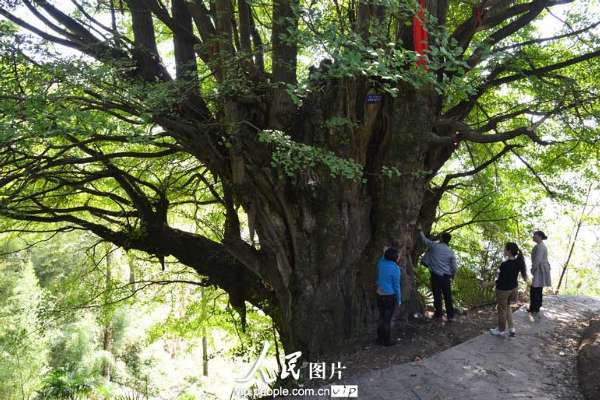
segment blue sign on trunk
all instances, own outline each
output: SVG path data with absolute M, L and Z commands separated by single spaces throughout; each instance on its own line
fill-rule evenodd
M 367 97 L 367 103 L 377 103 L 382 101 L 383 95 L 379 94 L 368 94 Z

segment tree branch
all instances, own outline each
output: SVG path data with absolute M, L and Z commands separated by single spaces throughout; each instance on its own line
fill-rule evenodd
M 524 146 L 518 145 L 506 145 L 501 151 L 483 163 L 476 167 L 468 171 L 457 173 L 450 174 L 446 175 L 444 180 L 442 184 L 439 188 L 439 190 L 443 190 L 448 187 L 449 182 L 453 179 L 474 175 L 484 170 L 490 165 L 494 163 L 510 151 L 516 148 L 521 148 Z
M 520 136 L 527 136 L 534 142 L 541 145 L 547 145 L 548 142 L 541 140 L 535 133 L 534 129 L 546 120 L 537 121 L 532 127 L 521 127 L 511 130 L 494 134 L 483 134 L 474 130 L 464 122 L 445 119 L 440 119 L 436 125 L 437 128 L 457 133 L 453 136 L 440 136 L 433 133 L 429 133 L 429 140 L 433 143 L 443 145 L 454 145 L 463 140 L 478 143 L 495 143 L 510 140 Z
M 543 187 L 551 198 L 554 198 L 557 194 L 551 190 L 546 184 L 541 177 L 529 163 L 519 154 L 517 152 L 515 149 L 511 149 L 511 151 L 514 155 L 518 157 L 519 159 L 527 168 L 534 176 Z
M 533 69 L 521 71 L 519 73 L 505 77 L 492 80 L 488 82 L 486 86 L 497 86 L 533 76 L 538 76 L 570 66 L 600 56 L 600 48 L 590 53 L 583 54 L 574 58 L 550 65 Z
M 273 82 L 280 82 L 292 84 L 296 83 L 296 62 L 298 49 L 296 39 L 290 32 L 295 32 L 298 25 L 298 18 L 297 8 L 299 4 L 297 0 L 274 0 L 273 4 L 272 43 L 273 48 L 272 53 L 273 64 L 272 71 Z

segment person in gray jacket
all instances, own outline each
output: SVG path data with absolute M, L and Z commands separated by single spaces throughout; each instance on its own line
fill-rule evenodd
M 536 244 L 532 250 L 531 255 L 532 262 L 531 269 L 532 279 L 530 291 L 530 300 L 529 313 L 538 313 L 542 305 L 543 297 L 543 287 L 551 287 L 551 269 L 548 260 L 548 251 L 544 241 L 548 237 L 541 231 L 536 231 L 533 235 L 533 240 Z
M 434 318 L 442 318 L 443 314 L 442 303 L 442 296 L 445 304 L 447 319 L 449 323 L 454 320 L 454 311 L 452 294 L 451 289 L 451 282 L 457 270 L 457 264 L 456 257 L 453 251 L 449 246 L 451 235 L 445 232 L 440 235 L 440 241 L 435 241 L 431 240 L 426 237 L 419 225 L 418 229 L 420 238 L 428 248 L 421 261 L 430 270 L 431 276 L 431 287 L 434 299 Z

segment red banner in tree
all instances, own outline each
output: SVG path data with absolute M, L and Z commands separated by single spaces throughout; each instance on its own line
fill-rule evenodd
M 414 49 L 417 54 L 417 60 L 416 65 L 418 66 L 427 64 L 427 60 L 425 55 L 428 45 L 428 34 L 425 28 L 426 6 L 426 0 L 419 0 L 419 4 L 417 12 L 413 18 L 413 41 Z

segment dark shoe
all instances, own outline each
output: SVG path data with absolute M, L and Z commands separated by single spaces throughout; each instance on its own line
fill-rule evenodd
M 396 341 L 392 341 L 392 342 L 385 343 L 384 346 L 388 347 L 396 345 L 397 343 Z

